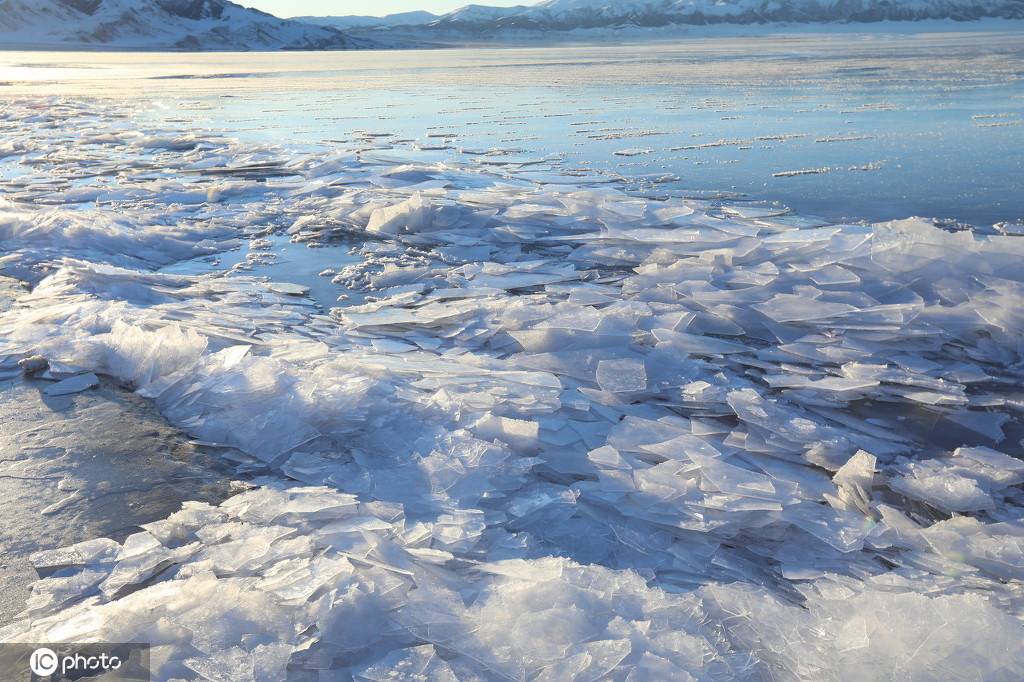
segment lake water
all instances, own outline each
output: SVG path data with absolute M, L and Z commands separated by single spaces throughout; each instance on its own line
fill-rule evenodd
M 245 139 L 303 145 L 365 146 L 367 139 L 404 157 L 467 161 L 544 180 L 553 172 L 598 173 L 633 190 L 655 193 L 681 189 L 688 194 L 780 202 L 799 212 L 835 220 L 880 220 L 919 215 L 986 225 L 1024 218 L 1024 42 L 1017 33 L 983 33 L 714 38 L 640 45 L 376 52 L 214 54 L 0 53 L 0 95 L 57 94 L 138 99 L 137 124 L 213 127 Z

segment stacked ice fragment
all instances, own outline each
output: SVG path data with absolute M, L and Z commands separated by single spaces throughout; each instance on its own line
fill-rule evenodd
M 42 573 L 23 618 L 1 630 L 2 639 L 151 641 L 156 679 L 619 679 L 1020 679 L 1024 674 L 1024 473 L 1019 430 L 1024 332 L 1024 239 L 943 230 L 920 218 L 875 225 L 827 225 L 778 210 L 625 193 L 612 187 L 538 183 L 473 167 L 408 163 L 348 152 L 307 155 L 196 135 L 135 137 L 97 106 L 58 103 L 31 126 L 36 145 L 18 153 L 40 178 L 0 184 L 0 241 L 12 254 L 6 268 L 41 281 L 0 319 L 2 368 L 34 354 L 117 379 L 151 399 L 170 421 L 199 440 L 231 448 L 244 471 L 259 471 L 254 488 L 215 507 L 196 503 L 124 541 L 95 540 L 33 558 Z M 312 244 L 352 239 L 363 259 L 334 277 L 366 301 L 324 312 L 266 282 L 243 276 L 157 274 L 154 267 L 275 230 Z M 120 181 L 70 182 L 90 148 Z M 15 102 L 0 113 L 0 122 L 23 121 L 31 102 Z M 83 141 L 59 138 L 52 122 L 75 121 Z M 278 178 L 250 177 L 252 168 L 284 169 Z M 234 180 L 209 170 L 239 168 Z

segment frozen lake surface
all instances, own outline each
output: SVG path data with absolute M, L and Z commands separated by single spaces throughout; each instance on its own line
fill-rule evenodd
M 548 160 L 535 166 L 505 166 L 543 177 L 549 167 L 633 178 L 629 183 L 655 191 L 680 188 L 704 196 L 733 195 L 782 203 L 800 212 L 827 218 L 881 220 L 917 215 L 986 225 L 1024 217 L 1024 48 L 1018 32 L 986 33 L 725 38 L 621 46 L 373 52 L 131 55 L 112 53 L 0 53 L 4 93 L 47 92 L 141 97 L 150 103 L 138 116 L 221 128 L 247 139 L 295 144 L 360 143 L 368 138 L 422 158 L 495 163 Z M 504 158 L 480 158 L 479 152 L 494 149 L 508 153 Z
M 280 55 L 7 54 L 0 119 L 0 275 L 0 297 L 0 488 L 5 496 L 0 641 L 150 641 L 156 680 L 1017 680 L 1024 677 L 1024 238 L 1021 225 L 1021 44 L 1016 34 L 717 40 L 634 47 Z

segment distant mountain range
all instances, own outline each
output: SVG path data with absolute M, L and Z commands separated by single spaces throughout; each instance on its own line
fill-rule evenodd
M 458 34 L 469 36 L 497 36 L 518 32 L 551 33 L 592 29 L 658 28 L 676 26 L 701 26 L 719 24 L 746 25 L 780 23 L 791 24 L 868 23 L 884 21 L 914 21 L 944 19 L 967 21 L 987 18 L 1024 19 L 1024 0 L 548 0 L 532 6 L 500 7 L 470 5 L 441 16 L 429 18 L 417 27 L 427 40 L 431 35 Z M 409 28 L 410 22 L 402 15 L 401 21 L 380 20 L 371 26 L 378 31 L 394 28 Z M 321 18 L 323 24 L 343 26 L 346 18 Z
M 0 0 L 0 47 L 60 46 L 65 47 L 111 47 L 125 49 L 239 50 L 322 49 L 351 49 L 381 46 L 369 37 L 352 37 L 333 27 L 286 20 L 224 0 Z
M 412 11 L 384 16 L 355 15 L 318 17 L 314 16 L 305 16 L 293 17 L 294 20 L 316 25 L 329 26 L 341 29 L 358 28 L 372 28 L 394 26 L 412 26 L 428 24 L 440 18 L 440 16 L 426 11 Z
M 224 0 L 0 0 L 0 47 L 114 47 L 122 49 L 239 50 L 300 50 L 411 47 L 481 41 L 512 42 L 521 39 L 555 40 L 596 33 L 628 36 L 646 29 L 667 29 L 720 25 L 744 27 L 766 24 L 809 25 L 935 20 L 969 21 L 986 18 L 1024 19 L 1024 0 L 548 0 L 532 6 L 500 7 L 470 5 L 441 16 L 422 11 L 385 16 L 300 17 L 286 20 Z

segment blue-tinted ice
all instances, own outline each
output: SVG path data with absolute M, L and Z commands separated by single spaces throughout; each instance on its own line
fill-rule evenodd
M 0 127 L 28 173 L 0 183 L 0 267 L 36 285 L 0 316 L 0 374 L 48 382 L 49 394 L 88 392 L 102 376 L 129 387 L 200 444 L 221 447 L 256 486 L 218 504 L 196 501 L 120 540 L 96 538 L 68 547 L 42 546 L 30 559 L 41 573 L 26 611 L 0 630 L 0 640 L 151 641 L 155 679 L 505 679 L 519 680 L 790 679 L 1019 679 L 1024 673 L 1024 539 L 1020 417 L 1024 326 L 1024 240 L 917 219 L 851 224 L 800 217 L 780 208 L 697 200 L 667 186 L 654 195 L 551 167 L 541 179 L 498 165 L 402 158 L 363 147 L 253 144 L 206 131 L 133 130 L 120 119 L 124 103 L 15 99 L 0 110 Z

